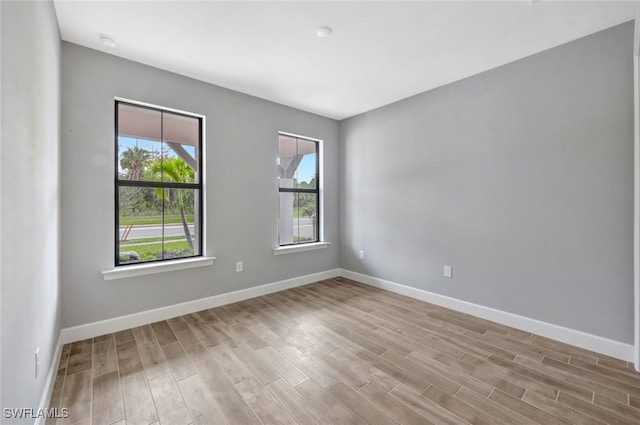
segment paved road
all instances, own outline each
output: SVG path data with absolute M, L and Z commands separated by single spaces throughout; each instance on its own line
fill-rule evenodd
M 162 226 L 134 226 L 131 230 L 127 239 L 130 241 L 141 238 L 160 237 L 162 236 Z M 176 225 L 168 225 L 164 227 L 164 236 L 179 236 L 184 235 L 183 225 L 180 224 Z M 121 238 L 124 231 L 124 227 L 120 227 L 120 236 Z M 195 226 L 191 225 L 190 228 L 191 233 L 193 234 Z
M 129 241 L 142 238 L 158 237 L 162 237 L 162 226 L 134 226 L 131 230 L 127 239 Z M 298 235 L 302 237 L 312 237 L 313 228 L 312 230 L 311 218 L 303 218 L 301 219 L 293 219 L 294 235 Z M 184 235 L 183 226 L 179 224 L 165 226 L 164 231 L 164 236 L 180 236 Z M 125 228 L 121 226 L 120 231 L 120 236 L 121 238 Z M 194 230 L 194 226 L 190 225 L 190 231 L 193 236 Z
M 310 218 L 302 218 L 300 219 L 293 219 L 293 227 L 294 225 L 293 235 L 306 238 L 311 238 L 313 235 L 313 230 L 311 220 Z

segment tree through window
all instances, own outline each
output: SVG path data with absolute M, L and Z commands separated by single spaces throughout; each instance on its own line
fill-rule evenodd
M 116 165 L 115 196 L 116 245 L 115 264 L 120 265 L 198 256 L 202 256 L 202 117 L 116 100 Z

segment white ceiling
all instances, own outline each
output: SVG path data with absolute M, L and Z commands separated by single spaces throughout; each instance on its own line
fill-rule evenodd
M 611 2 L 571 1 L 566 2 L 517 0 L 497 2 L 477 1 L 350 2 L 298 1 L 293 2 L 250 1 L 82 1 L 54 0 L 62 39 L 71 42 L 269 100 L 336 119 L 349 117 L 475 74 L 633 19 L 637 8 L 634 1 Z M 110 48 L 101 44 L 98 34 L 108 34 L 117 40 L 117 47 Z M 333 36 L 319 38 L 315 31 L 321 26 L 333 27 Z

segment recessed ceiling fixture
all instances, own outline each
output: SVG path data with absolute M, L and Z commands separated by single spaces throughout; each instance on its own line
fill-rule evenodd
M 327 26 L 323 26 L 317 29 L 316 34 L 320 37 L 325 38 L 323 37 L 328 37 L 333 33 L 332 28 L 331 28 Z
M 107 35 L 101 34 L 100 36 L 99 34 L 100 41 L 101 41 L 103 45 L 113 48 L 115 48 L 117 43 L 115 39 Z

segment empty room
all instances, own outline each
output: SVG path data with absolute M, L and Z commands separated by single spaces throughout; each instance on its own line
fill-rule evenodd
M 0 225 L 0 424 L 110 425 L 431 424 L 435 425 L 640 424 L 640 31 L 637 1 L 107 1 L 0 1 Z

